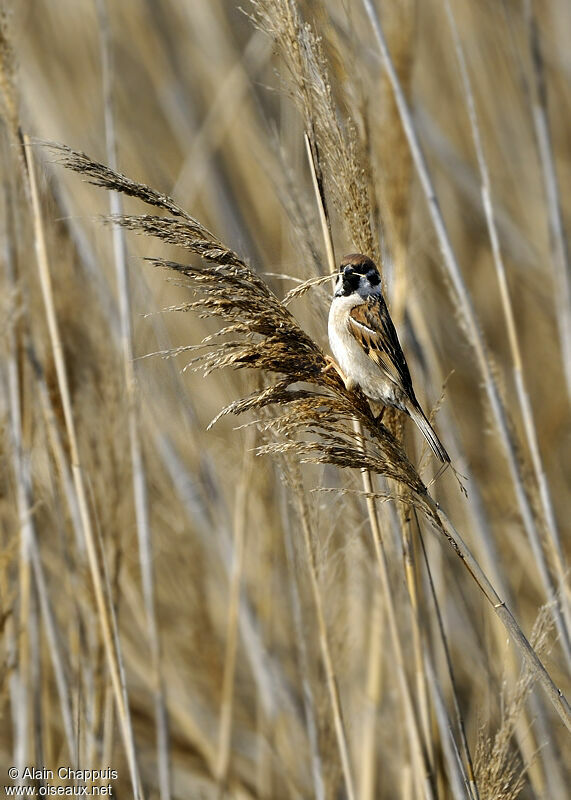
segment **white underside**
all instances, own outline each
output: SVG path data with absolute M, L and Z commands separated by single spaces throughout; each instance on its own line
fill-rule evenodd
M 348 380 L 349 386 L 359 386 L 366 396 L 375 401 L 405 410 L 405 398 L 404 394 L 395 383 L 387 378 L 380 369 L 365 352 L 348 328 L 347 321 L 350 310 L 364 302 L 353 295 L 346 297 L 334 297 L 329 313 L 328 330 L 330 345 L 334 356 L 342 371 Z

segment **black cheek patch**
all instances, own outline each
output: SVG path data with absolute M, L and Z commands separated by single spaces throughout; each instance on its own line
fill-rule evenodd
M 367 274 L 366 276 L 371 286 L 377 286 L 380 282 L 380 277 L 377 271 L 375 270 L 370 270 Z
M 345 272 L 343 278 L 343 290 L 345 295 L 348 295 L 355 291 L 359 288 L 360 281 L 360 277 L 358 273 L 350 272 Z

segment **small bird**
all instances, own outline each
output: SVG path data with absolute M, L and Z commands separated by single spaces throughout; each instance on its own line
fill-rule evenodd
M 328 329 L 330 345 L 344 378 L 347 389 L 360 388 L 367 398 L 376 403 L 394 407 L 407 413 L 419 428 L 436 456 L 446 465 L 450 462 L 449 456 L 422 410 L 415 395 L 408 366 L 381 290 L 381 279 L 374 261 L 362 254 L 349 254 L 342 259 L 329 314 Z

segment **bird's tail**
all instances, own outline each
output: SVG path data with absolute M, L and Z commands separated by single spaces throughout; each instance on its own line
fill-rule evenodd
M 450 463 L 450 458 L 448 454 L 419 405 L 412 405 L 407 409 L 409 414 L 426 439 L 432 450 L 442 463 Z

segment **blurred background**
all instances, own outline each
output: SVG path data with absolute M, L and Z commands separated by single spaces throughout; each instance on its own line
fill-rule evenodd
M 116 797 L 340 798 L 352 795 L 340 756 L 315 607 L 317 590 L 340 700 L 356 798 L 477 797 L 462 779 L 462 749 L 452 686 L 419 539 L 413 546 L 420 609 L 411 615 L 398 503 L 378 504 L 405 662 L 431 776 L 429 794 L 410 745 L 384 605 L 359 475 L 330 466 L 290 465 L 254 451 L 265 435 L 241 418 L 225 417 L 208 431 L 208 423 L 223 407 L 269 378 L 221 370 L 206 376 L 185 368 L 195 353 L 164 357 L 172 349 L 197 344 L 216 329 L 214 322 L 171 310 L 192 298 L 187 287 L 143 260 L 154 256 L 191 263 L 193 256 L 151 238 L 129 234 L 118 243 L 100 217 L 114 211 L 109 195 L 58 165 L 58 156 L 38 143 L 32 147 L 55 306 L 104 601 L 112 631 L 105 631 L 74 476 L 74 461 L 35 258 L 38 217 L 31 204 L 16 127 L 34 139 L 60 142 L 170 196 L 252 266 L 281 298 L 298 283 L 329 272 L 304 142 L 294 60 L 267 20 L 296 14 L 316 32 L 340 129 L 355 132 L 355 162 L 363 166 L 388 299 L 423 408 L 438 411 L 434 423 L 469 493 L 464 498 L 450 469 L 430 488 L 529 637 L 539 615 L 535 645 L 556 684 L 569 693 L 568 557 L 571 510 L 571 314 L 569 286 L 571 63 L 571 7 L 567 0 L 376 2 L 377 11 L 427 164 L 467 302 L 459 298 L 402 126 L 371 21 L 361 2 L 264 0 L 259 7 L 227 0 L 22 0 L 4 3 L 2 48 L 2 209 L 0 552 L 0 777 L 13 765 L 117 770 Z M 452 551 L 427 529 L 423 537 L 455 677 L 456 699 L 475 767 L 479 798 L 563 798 L 569 787 L 569 734 L 542 691 L 531 685 L 505 632 Z M 324 283 L 290 303 L 292 314 L 326 352 L 330 286 Z M 336 255 L 354 251 L 359 240 L 335 201 L 335 175 L 325 174 Z M 404 447 L 428 483 L 436 468 L 407 422 Z M 313 572 L 303 542 L 300 508 L 304 508 L 316 562 Z M 118 262 L 125 246 L 128 286 L 118 289 Z M 141 202 L 125 199 L 128 213 L 145 213 Z M 490 403 L 489 380 L 496 388 L 499 413 Z M 478 357 L 474 329 L 486 346 Z

